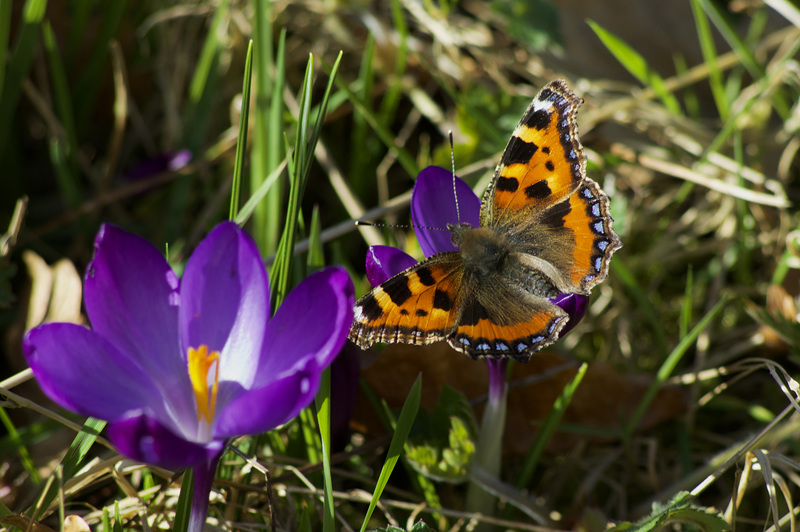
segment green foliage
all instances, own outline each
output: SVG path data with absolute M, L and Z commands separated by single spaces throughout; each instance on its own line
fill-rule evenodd
M 552 3 L 541 0 L 514 0 L 510 1 L 498 0 L 492 0 L 491 9 L 506 20 L 508 33 L 516 40 L 523 43 L 538 51 L 560 47 L 562 40 L 559 30 L 559 13 Z
M 428 532 L 433 530 L 421 520 L 415 523 L 411 528 L 407 529 L 391 526 L 384 528 L 376 529 L 380 531 L 391 532 Z
M 406 457 L 413 468 L 431 479 L 449 482 L 463 482 L 467 480 L 470 465 L 475 452 L 476 431 L 475 422 L 469 405 L 464 395 L 445 385 L 437 402 L 431 411 L 422 410 L 417 417 L 414 430 L 409 441 Z
M 731 529 L 728 523 L 714 510 L 695 506 L 692 502 L 692 496 L 686 492 L 680 492 L 666 504 L 654 504 L 651 514 L 634 523 L 626 522 L 620 523 L 609 529 L 609 532 L 647 532 L 664 529 L 676 523 L 691 524 L 706 532 L 724 532 Z

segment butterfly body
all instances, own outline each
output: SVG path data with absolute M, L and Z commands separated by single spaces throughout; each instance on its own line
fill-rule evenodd
M 479 226 L 447 224 L 458 251 L 438 253 L 387 280 L 357 302 L 350 338 L 364 349 L 375 342 L 401 342 L 421 345 L 445 339 L 456 349 L 474 358 L 512 358 L 526 362 L 534 352 L 553 342 L 568 320 L 568 314 L 551 300 L 560 294 L 588 294 L 591 288 L 606 277 L 611 254 L 622 245 L 611 227 L 607 197 L 585 173 L 585 158 L 577 134 L 574 116 L 581 101 L 560 80 L 548 84 L 534 99 L 515 130 L 481 203 Z

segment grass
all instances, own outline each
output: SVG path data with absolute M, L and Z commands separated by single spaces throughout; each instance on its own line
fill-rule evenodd
M 613 258 L 610 278 L 594 291 L 590 312 L 578 328 L 532 362 L 512 371 L 501 477 L 480 479 L 501 502 L 495 517 L 479 517 L 466 508 L 466 479 L 459 466 L 471 447 L 447 437 L 473 438 L 474 418 L 440 384 L 449 383 L 481 410 L 486 366 L 434 349 L 387 348 L 362 368 L 359 400 L 351 416 L 337 367 L 312 408 L 276 432 L 234 440 L 217 473 L 208 524 L 222 530 L 361 530 L 390 526 L 409 529 L 421 518 L 432 530 L 463 530 L 480 520 L 499 530 L 603 530 L 610 524 L 635 523 L 640 530 L 674 526 L 689 529 L 794 530 L 800 494 L 798 412 L 800 217 L 793 204 L 800 195 L 797 63 L 800 37 L 798 10 L 787 2 L 772 1 L 737 12 L 735 3 L 684 0 L 697 55 L 684 55 L 676 33 L 673 62 L 665 63 L 599 18 L 579 17 L 582 37 L 591 40 L 615 78 L 592 76 L 578 57 L 557 53 L 569 40 L 485 3 L 332 4 L 216 1 L 166 6 L 153 2 L 0 2 L 0 223 L 10 231 L 0 240 L 0 327 L 3 337 L 0 461 L 0 524 L 24 531 L 34 520 L 58 531 L 67 515 L 78 515 L 95 530 L 167 529 L 181 524 L 188 506 L 181 473 L 137 464 L 117 455 L 102 436 L 102 422 L 77 418 L 46 401 L 26 371 L 18 347 L 27 318 L 57 315 L 68 281 L 55 270 L 37 269 L 31 286 L 23 254 L 34 252 L 51 264 L 67 257 L 81 272 L 92 254 L 92 238 L 101 222 L 114 222 L 168 248 L 176 270 L 200 238 L 218 222 L 232 216 L 252 233 L 269 265 L 276 298 L 322 264 L 345 264 L 361 294 L 367 287 L 362 268 L 367 245 L 389 243 L 421 255 L 407 227 L 355 227 L 355 218 L 408 224 L 408 192 L 418 171 L 429 164 L 451 166 L 447 132 L 453 130 L 456 172 L 482 193 L 515 123 L 538 88 L 560 76 L 587 100 L 577 116 L 591 174 L 611 197 L 612 216 L 625 247 Z M 181 149 L 191 152 L 191 162 L 177 169 L 152 162 Z M 441 436 L 415 411 L 437 403 L 430 417 L 452 431 Z M 339 413 L 352 422 L 342 437 Z

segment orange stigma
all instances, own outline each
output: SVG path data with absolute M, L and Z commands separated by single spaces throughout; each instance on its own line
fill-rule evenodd
M 210 424 L 213 420 L 218 388 L 219 362 L 220 352 L 216 351 L 209 352 L 208 346 L 202 345 L 196 349 L 190 347 L 188 353 L 188 370 L 194 393 L 197 406 L 198 422 L 203 418 Z M 213 364 L 214 372 L 213 384 L 209 387 L 208 375 Z

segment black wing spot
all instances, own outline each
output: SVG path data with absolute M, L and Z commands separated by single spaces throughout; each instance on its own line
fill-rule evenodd
M 525 194 L 527 198 L 532 199 L 544 199 L 548 197 L 552 192 L 547 182 L 543 180 L 535 183 L 525 188 Z
M 383 315 L 383 310 L 375 298 L 373 294 L 367 294 L 361 301 L 360 306 L 362 310 L 362 313 L 368 321 L 375 321 Z
M 543 130 L 548 128 L 551 120 L 551 116 L 550 113 L 544 110 L 537 110 L 530 115 L 525 122 L 525 124 L 527 127 L 539 130 Z
M 411 291 L 408 286 L 407 279 L 405 276 L 399 276 L 383 285 L 384 292 L 389 296 L 393 303 L 399 306 L 405 303 L 412 295 Z
M 502 176 L 498 176 L 496 182 L 495 187 L 497 191 L 512 192 L 516 192 L 519 187 L 519 181 L 515 178 L 507 178 Z
M 435 285 L 436 281 L 433 276 L 431 270 L 428 268 L 421 268 L 416 272 L 418 276 L 421 283 L 425 286 L 430 286 Z
M 514 164 L 527 164 L 537 151 L 540 148 L 534 143 L 525 141 L 517 136 L 512 136 L 504 153 L 501 163 L 507 166 Z
M 445 291 L 437 289 L 434 294 L 433 305 L 434 308 L 448 312 L 452 309 L 453 303 L 449 295 Z
M 555 168 L 553 162 L 550 160 L 549 160 L 545 163 L 545 167 L 551 172 L 553 172 Z

